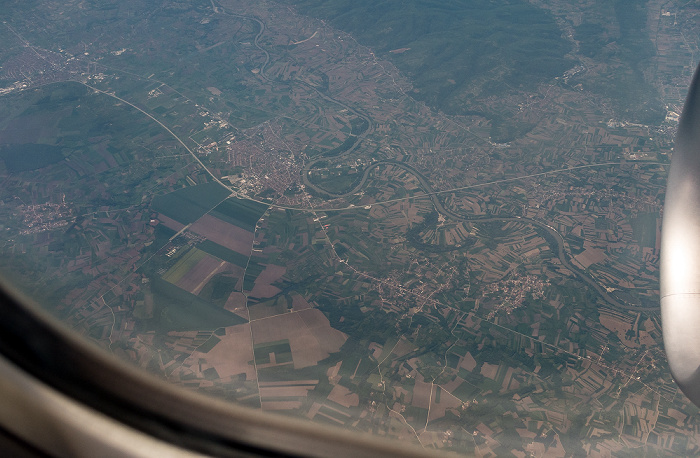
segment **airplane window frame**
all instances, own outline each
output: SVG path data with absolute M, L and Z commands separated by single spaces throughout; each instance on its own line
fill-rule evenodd
M 0 278 L 0 303 L 3 308 L 3 318 L 0 322 L 0 383 L 0 406 L 11 393 L 1 390 L 15 380 L 23 380 L 54 391 L 59 395 L 138 434 L 145 435 L 183 452 L 223 456 L 253 455 L 258 456 L 438 456 L 437 452 L 390 440 L 252 409 L 211 398 L 171 385 L 117 358 L 86 339 L 72 333 L 69 329 L 4 279 Z M 700 405 L 700 374 L 687 381 L 677 373 L 685 366 L 698 365 L 689 359 L 700 343 L 699 323 L 680 317 L 691 327 L 682 329 L 670 325 L 669 311 L 664 312 L 664 339 L 674 377 L 684 392 L 695 404 Z M 0 414 L 0 445 L 3 430 L 40 452 L 65 456 L 70 450 L 55 450 L 30 428 L 42 424 L 4 425 Z M 662 247 L 661 276 L 661 291 L 662 311 L 673 295 L 687 294 L 699 295 L 700 285 L 691 293 L 675 291 L 679 269 L 670 268 L 679 261 L 670 256 L 668 247 Z M 692 140 L 700 139 L 699 114 L 688 115 L 700 110 L 700 67 L 696 71 L 680 124 L 695 128 Z M 689 158 L 679 149 L 672 170 L 692 170 L 686 161 L 694 162 L 692 171 L 700 165 L 700 156 Z M 678 221 L 669 219 L 670 210 L 664 213 L 665 240 L 678 240 L 677 236 L 670 237 L 670 227 Z M 669 345 L 668 336 L 679 331 L 682 338 L 678 347 Z M 669 196 L 678 183 L 672 174 L 668 181 Z M 699 254 L 680 245 L 682 253 L 700 259 Z M 682 207 L 672 197 L 666 201 L 666 211 L 673 206 Z M 25 378 L 12 379 L 10 371 L 19 371 Z M 696 277 L 697 269 L 685 269 Z M 683 211 L 682 216 L 687 218 L 692 212 Z M 696 179 L 697 191 L 700 196 L 700 183 Z M 686 236 L 697 238 L 697 234 L 692 232 Z
M 4 312 L 0 325 L 0 380 L 7 379 L 6 362 L 23 373 L 26 377 L 52 389 L 78 404 L 106 416 L 120 424 L 184 451 L 215 456 L 395 456 L 410 457 L 441 456 L 445 454 L 359 432 L 353 432 L 263 412 L 201 395 L 167 383 L 119 359 L 79 336 L 72 334 L 65 326 L 21 292 L 0 277 L 0 303 Z M 40 431 L 32 431 L 32 425 L 25 426 L 18 431 L 8 427 L 0 417 L 0 426 L 42 452 L 66 457 L 66 450 L 49 450 Z M 0 405 L 12 395 L 6 390 L 0 390 Z

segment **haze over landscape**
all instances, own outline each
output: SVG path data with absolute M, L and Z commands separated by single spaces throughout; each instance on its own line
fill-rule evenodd
M 253 1 L 11 0 L 4 3 L 0 21 L 0 271 L 71 328 L 103 348 L 173 384 L 256 409 L 410 442 L 418 446 L 481 456 L 688 455 L 700 452 L 698 412 L 671 380 L 661 342 L 658 263 L 663 197 L 678 117 L 698 57 L 700 4 L 679 1 L 465 0 L 368 1 L 310 0 Z

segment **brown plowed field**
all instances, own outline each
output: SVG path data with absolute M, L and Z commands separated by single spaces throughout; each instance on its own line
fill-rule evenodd
M 221 220 L 210 215 L 205 215 L 190 226 L 190 230 L 205 237 L 213 242 L 247 256 L 251 251 L 253 239 L 253 233 Z

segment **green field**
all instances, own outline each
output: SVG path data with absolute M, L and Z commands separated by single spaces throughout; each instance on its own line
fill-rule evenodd
M 214 330 L 221 327 L 232 326 L 247 322 L 243 318 L 206 301 L 162 279 L 154 278 L 151 283 L 156 310 L 154 318 L 144 322 L 147 329 L 165 333 L 172 331 L 191 331 L 196 330 L 201 331 Z
M 640 213 L 638 217 L 630 219 L 630 223 L 632 227 L 633 235 L 634 239 L 637 240 L 641 247 L 655 248 L 656 244 L 657 227 L 656 226 L 658 214 L 656 213 Z
M 255 281 L 260 274 L 265 268 L 265 266 L 260 264 L 255 261 L 251 259 L 246 269 L 243 288 L 245 291 L 249 291 L 253 289 Z
M 0 157 L 4 162 L 9 172 L 14 173 L 38 169 L 56 163 L 63 159 L 61 152 L 61 148 L 57 146 L 31 143 L 31 144 L 8 145 L 0 149 Z
M 209 240 L 205 240 L 196 246 L 203 251 L 220 259 L 241 267 L 245 268 L 248 262 L 248 256 L 239 253 L 215 243 Z
M 357 140 L 357 137 L 351 134 L 341 145 L 323 153 L 323 157 L 333 157 L 341 155 L 350 149 L 354 145 Z
M 183 224 L 189 224 L 195 221 L 215 207 L 231 192 L 215 182 L 211 182 L 199 185 L 183 188 L 164 195 L 156 196 L 152 203 L 153 209 Z
M 212 303 L 223 308 L 231 293 L 237 291 L 236 286 L 238 282 L 237 278 L 221 274 L 217 274 L 208 282 L 197 296 Z
M 211 215 L 252 232 L 255 228 L 256 224 L 268 207 L 265 205 L 253 201 L 240 199 L 231 197 L 218 205 L 211 213 Z
M 208 353 L 217 344 L 222 340 L 220 339 L 214 335 L 212 335 L 206 342 L 198 347 L 197 346 L 197 351 L 204 353 Z
M 178 260 L 178 262 L 169 269 L 162 277 L 162 279 L 171 283 L 175 284 L 201 260 L 206 256 L 206 253 L 196 248 L 192 248 Z
M 338 194 L 352 190 L 354 185 L 356 185 L 362 179 L 362 173 L 355 172 L 348 168 L 343 168 L 339 169 L 312 172 L 309 176 L 309 181 L 329 193 Z

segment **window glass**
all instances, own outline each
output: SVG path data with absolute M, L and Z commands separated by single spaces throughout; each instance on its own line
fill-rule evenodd
M 676 124 L 698 53 L 698 5 L 692 2 L 445 1 L 294 0 L 268 1 L 11 0 L 4 2 L 0 35 L 0 261 L 1 275 L 37 300 L 76 333 L 170 383 L 256 409 L 442 449 L 477 455 L 611 453 L 629 449 L 651 454 L 690 453 L 698 448 L 696 409 L 673 384 L 661 344 L 658 284 L 660 215 Z

